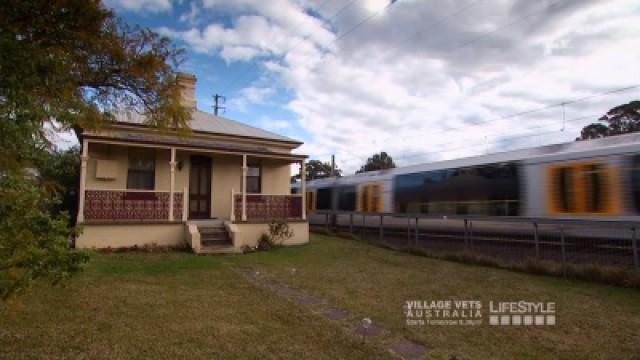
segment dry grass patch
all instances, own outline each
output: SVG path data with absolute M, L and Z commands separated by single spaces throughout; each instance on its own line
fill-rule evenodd
M 234 258 L 234 262 L 250 265 L 274 274 L 290 286 L 302 288 L 360 316 L 369 316 L 391 332 L 425 344 L 430 348 L 429 359 L 450 359 L 453 355 L 460 359 L 631 359 L 640 356 L 640 291 L 523 273 L 446 261 L 387 250 L 360 242 L 313 234 L 311 244 L 303 247 L 282 249 L 278 251 Z M 557 325 L 542 327 L 493 327 L 485 325 L 475 327 L 445 326 L 406 326 L 402 308 L 406 300 L 442 300 L 481 300 L 485 305 L 490 301 L 555 301 L 557 308 Z

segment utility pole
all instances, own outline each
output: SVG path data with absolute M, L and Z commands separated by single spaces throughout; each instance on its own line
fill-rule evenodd
M 332 155 L 331 160 L 331 177 L 335 177 L 336 176 L 335 167 L 335 155 Z
M 225 107 L 221 105 L 225 103 L 226 99 L 225 97 L 217 94 L 215 94 L 214 97 L 214 115 L 218 115 L 220 109 L 224 114 L 225 108 Z

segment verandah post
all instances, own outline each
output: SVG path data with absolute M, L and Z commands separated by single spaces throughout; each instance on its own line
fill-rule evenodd
M 230 217 L 230 221 L 233 222 L 235 221 L 235 192 L 233 188 L 231 190 L 231 206 Z
M 306 177 L 305 160 L 303 159 L 300 164 L 301 164 L 301 185 L 302 205 L 301 203 L 302 209 L 302 220 L 306 220 L 307 216 L 306 211 Z
M 174 195 L 175 179 L 176 157 L 176 151 L 175 147 L 170 149 L 171 154 L 170 167 L 170 179 L 169 202 L 169 221 L 174 221 Z M 183 196 L 187 196 L 184 193 Z
M 187 187 L 184 187 L 183 190 L 183 198 L 182 196 L 183 201 L 182 214 L 182 218 L 183 222 L 186 222 L 188 219 L 188 200 Z
M 79 191 L 79 199 L 77 219 L 77 223 L 84 223 L 84 210 L 86 186 L 86 178 L 88 155 L 88 149 L 89 143 L 87 139 L 83 139 L 82 145 L 81 166 L 80 178 Z
M 242 208 L 241 217 L 242 221 L 246 221 L 247 219 L 246 208 L 246 194 L 247 173 L 248 170 L 247 165 L 247 155 L 243 153 L 242 158 L 242 202 L 241 206 Z

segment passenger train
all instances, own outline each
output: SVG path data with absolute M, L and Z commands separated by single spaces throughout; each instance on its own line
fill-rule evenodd
M 306 206 L 309 213 L 319 210 L 334 210 L 352 212 L 443 215 L 464 215 L 579 218 L 605 218 L 611 220 L 639 220 L 640 210 L 640 133 L 630 134 L 586 141 L 579 141 L 520 150 L 369 172 L 337 178 L 328 178 L 309 181 L 306 185 Z M 292 192 L 300 192 L 300 184 L 294 184 Z

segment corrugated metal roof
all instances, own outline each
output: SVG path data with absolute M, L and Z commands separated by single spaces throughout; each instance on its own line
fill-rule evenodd
M 192 118 L 189 124 L 193 130 L 202 132 L 257 138 L 295 143 L 301 144 L 301 141 L 277 134 L 233 120 L 201 111 L 197 110 L 192 112 Z M 121 111 L 113 113 L 117 122 L 135 124 L 145 124 L 145 116 L 132 111 Z
M 225 151 L 271 155 L 280 157 L 301 159 L 307 156 L 301 155 L 274 151 L 266 147 L 258 146 L 242 145 L 218 142 L 190 137 L 163 136 L 162 135 L 131 132 L 129 133 L 113 133 L 108 135 L 109 139 L 121 140 L 128 142 L 153 143 L 191 147 Z M 94 138 L 101 138 L 100 135 L 91 134 L 87 137 Z

